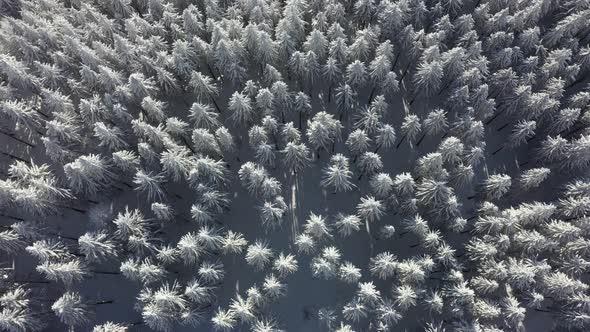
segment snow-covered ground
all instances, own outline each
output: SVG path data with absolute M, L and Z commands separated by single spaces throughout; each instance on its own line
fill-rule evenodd
M 0 99 L 0 164 L 1 257 L 5 271 L 0 291 L 0 329 L 8 331 L 178 331 L 412 331 L 585 331 L 590 328 L 590 295 L 588 291 L 590 186 L 584 179 L 590 159 L 587 110 L 590 97 L 586 86 L 590 69 L 589 6 L 571 1 L 426 1 L 419 0 L 221 1 L 26 1 L 0 0 Z M 242 234 L 249 246 L 263 242 L 273 251 L 273 259 L 260 271 L 246 260 L 250 247 L 228 254 L 199 237 L 200 257 L 192 263 L 184 256 L 168 264 L 160 255 L 165 244 L 179 251 L 188 235 L 210 227 L 226 238 L 229 231 Z M 351 191 L 326 185 L 327 171 L 339 153 L 347 158 Z M 107 234 L 98 244 L 113 245 L 104 262 L 92 262 L 81 237 L 98 230 Z M 210 194 L 227 194 L 228 206 L 202 208 L 213 218 L 200 224 L 192 210 Z M 279 180 L 280 192 L 262 193 L 260 182 L 246 180 L 252 161 L 268 171 L 260 178 Z M 146 271 L 126 271 L 122 264 L 134 258 L 166 273 L 149 281 L 130 280 L 129 275 L 147 276 Z M 188 166 L 176 180 L 165 164 L 164 153 L 185 149 Z M 103 170 L 77 170 L 96 154 L 107 164 L 96 193 L 87 192 Z M 338 231 L 336 222 L 340 213 L 359 217 L 358 229 L 345 237 Z M 288 164 L 288 147 L 307 147 L 305 166 L 295 171 Z M 295 256 L 297 271 L 282 277 L 274 265 L 279 254 Z M 262 222 L 261 207 L 265 202 L 280 210 L 280 226 L 270 227 Z M 189 296 L 186 288 L 194 279 L 215 289 L 215 297 Z M 222 262 L 224 275 L 220 282 L 208 280 L 202 262 Z M 270 274 L 286 285 L 286 294 L 275 299 L 263 283 Z M 130 150 L 137 158 L 127 172 L 112 157 L 122 150 Z M 140 211 L 145 220 L 126 229 L 119 223 L 125 211 Z M 168 204 L 175 213 L 171 221 L 156 217 L 151 206 L 154 202 Z M 283 108 L 274 89 L 276 81 L 285 81 L 292 105 Z M 217 181 L 198 165 L 211 166 L 218 159 L 227 179 Z M 337 272 L 349 263 L 360 269 L 360 279 L 349 282 Z M 78 271 L 62 264 L 83 262 L 84 277 L 71 283 L 62 280 Z M 395 256 L 387 274 L 373 263 L 384 252 Z M 330 231 L 322 238 L 308 226 L 323 216 Z M 356 155 L 351 140 L 362 131 L 371 141 Z M 370 157 L 381 159 L 374 175 L 361 172 L 361 164 Z M 216 129 L 226 127 L 233 137 L 236 150 L 229 151 Z M 316 241 L 312 253 L 303 252 L 297 243 L 303 233 Z M 320 255 L 337 273 L 322 278 L 316 264 Z M 139 189 L 142 173 L 155 182 L 153 197 Z M 396 138 L 384 147 L 377 142 L 389 124 L 395 130 Z M 434 130 L 431 120 L 439 109 L 447 118 L 439 130 Z M 343 87 L 355 92 L 354 101 L 344 106 L 340 103 Z M 267 143 L 275 162 L 265 165 L 259 151 Z M 64 305 L 69 292 L 83 296 L 84 304 Z M 209 121 L 199 122 L 197 110 L 207 104 Z M 385 195 L 370 184 L 381 172 Z M 302 138 L 291 138 L 283 132 L 290 122 Z M 121 323 L 121 330 L 97 327 L 108 322 Z M 11 297 L 19 285 L 31 294 Z M 363 201 L 379 208 L 364 214 Z M 38 227 L 36 235 L 23 229 L 22 224 Z M 457 184 L 461 170 L 466 171 L 465 185 Z M 327 140 L 322 149 L 313 146 L 317 138 Z M 184 319 L 197 311 L 201 322 Z M 263 329 L 263 322 L 275 322 L 276 329 Z M 332 78 L 330 62 L 342 73 Z M 46 164 L 51 175 L 32 166 Z M 525 182 L 531 169 L 541 174 Z M 550 150 L 553 137 L 565 137 Z M 326 248 L 341 257 L 327 259 Z M 229 309 L 225 322 L 216 313 Z M 251 290 L 256 287 L 263 294 L 260 301 Z M 391 182 L 405 177 L 412 185 Z M 443 304 L 428 300 L 436 293 Z M 274 132 L 263 118 L 279 126 Z M 155 150 L 152 163 L 145 148 Z M 243 69 L 241 82 L 231 81 Z M 248 101 L 236 107 L 238 96 Z M 180 293 L 171 296 L 167 284 Z M 246 309 L 235 306 L 243 298 Z

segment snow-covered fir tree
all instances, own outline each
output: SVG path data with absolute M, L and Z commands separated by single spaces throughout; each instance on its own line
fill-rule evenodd
M 585 1 L 403 0 L 116 0 L 110 1 L 0 0 L 0 281 L 0 329 L 4 331 L 267 331 L 590 331 L 590 180 L 590 116 L 590 7 Z

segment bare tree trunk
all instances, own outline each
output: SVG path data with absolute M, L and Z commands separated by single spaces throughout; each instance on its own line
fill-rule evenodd
M 49 117 L 49 116 L 42 112 L 36 109 L 33 109 L 34 111 L 46 119 L 50 118 Z
M 369 105 L 371 103 L 374 95 L 374 93 L 376 89 L 376 88 L 374 85 L 373 87 L 370 94 L 368 102 Z
M 302 117 L 302 112 L 299 112 L 299 129 L 302 130 L 302 120 L 303 122 Z
M 26 163 L 30 165 L 31 163 L 28 161 L 22 158 L 7 152 L 0 151 L 0 154 L 10 157 L 12 159 L 18 160 Z
M 492 155 L 495 155 L 502 150 L 505 146 L 506 145 L 502 145 L 502 146 L 493 152 L 492 151 Z
M 185 136 L 182 136 L 182 140 L 185 146 L 194 154 L 196 153 L 194 149 L 192 147 L 187 140 Z
M 505 112 L 506 108 L 504 108 L 498 112 L 487 121 L 486 121 L 485 125 L 489 125 L 491 123 L 499 116 Z
M 37 280 L 13 280 L 9 281 L 9 282 L 21 284 L 49 284 L 50 282 L 51 281 Z
M 399 84 L 401 84 L 406 75 L 409 70 L 410 66 L 411 63 L 408 63 L 408 64 L 404 70 L 401 77 L 399 81 Z
M 10 215 L 0 214 L 0 217 L 4 217 L 10 219 L 18 221 L 25 221 L 25 219 L 23 218 L 12 216 Z
M 502 131 L 504 129 L 512 123 L 509 123 L 511 122 L 507 123 L 497 129 L 498 132 Z
M 399 142 L 396 146 L 396 148 L 397 150 L 406 138 L 406 135 L 402 136 L 402 137 Z
M 210 95 L 209 96 L 210 98 L 218 112 L 220 114 L 222 113 L 220 108 L 217 103 L 214 97 Z
M 208 63 L 207 66 L 209 72 L 214 79 L 217 80 L 217 78 L 212 69 L 210 65 Z
M 398 61 L 400 57 L 401 51 L 397 53 L 394 61 L 392 65 L 392 69 L 390 70 L 394 71 L 398 62 Z
M 27 145 L 30 147 L 34 148 L 35 146 L 35 145 L 17 137 L 16 134 L 12 133 L 9 133 L 2 130 L 0 130 L 0 133 L 5 135 L 17 141 Z
M 420 146 L 421 142 L 423 141 L 426 136 L 426 134 L 423 134 L 421 138 L 420 138 L 416 144 L 417 147 Z
M 56 204 L 55 206 L 59 208 L 68 209 L 79 213 L 84 214 L 88 211 L 80 209 L 73 207 L 67 206 Z
M 455 80 L 455 78 L 454 78 L 450 80 L 445 84 L 446 85 L 442 87 L 439 91 L 437 95 L 440 96 L 444 91 L 448 89 Z

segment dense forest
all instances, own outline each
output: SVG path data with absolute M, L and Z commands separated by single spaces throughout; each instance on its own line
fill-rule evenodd
M 337 332 L 424 331 L 428 332 L 589 331 L 590 319 L 590 0 L 0 0 L 0 330 L 11 332 L 42 331 L 130 332 L 135 331 L 328 331 Z

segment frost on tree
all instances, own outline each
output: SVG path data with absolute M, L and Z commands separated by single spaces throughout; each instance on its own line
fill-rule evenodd
M 366 0 L 166 1 L 55 1 L 1 0 L 0 5 L 0 149 L 0 329 L 8 331 L 76 330 L 91 331 L 174 331 L 179 330 L 326 331 L 587 331 L 590 327 L 588 298 L 590 189 L 587 172 L 590 165 L 589 104 L 590 45 L 589 8 L 581 1 Z

